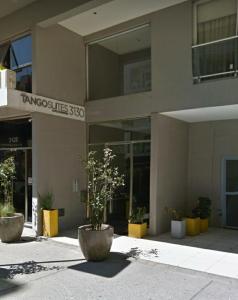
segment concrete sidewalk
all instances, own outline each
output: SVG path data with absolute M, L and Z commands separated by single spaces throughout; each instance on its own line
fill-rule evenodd
M 185 245 L 182 244 L 183 240 L 172 239 L 167 236 L 162 238 L 168 242 L 144 239 L 136 239 L 125 236 L 120 236 L 114 239 L 111 251 L 119 253 L 131 253 L 136 258 L 169 265 L 208 273 L 238 279 L 238 253 L 238 233 L 233 231 L 227 235 L 232 234 L 232 238 L 228 239 L 233 246 L 233 253 L 208 249 L 204 248 L 204 245 L 210 245 L 212 242 L 211 234 L 204 234 L 199 236 L 196 243 L 193 242 L 196 238 L 189 237 L 184 240 Z M 76 237 L 76 233 L 68 231 L 64 236 L 52 238 L 53 241 L 78 246 L 78 241 Z M 224 231 L 220 230 L 220 236 L 224 236 L 224 245 L 223 249 L 229 249 L 228 240 L 224 235 Z M 215 236 L 218 237 L 219 229 L 214 231 Z M 210 244 L 203 243 L 203 240 L 207 241 L 209 238 Z M 218 241 L 221 245 L 222 240 Z M 200 241 L 201 248 L 199 245 Z
M 155 251 L 153 242 L 148 241 L 150 246 L 146 248 L 136 240 L 124 237 L 115 238 L 110 259 L 104 262 L 96 263 L 89 263 L 84 260 L 79 247 L 61 243 L 50 240 L 29 238 L 18 243 L 12 244 L 0 244 L 0 298 L 15 300 L 37 299 L 42 300 L 49 299 L 56 300 L 67 299 L 92 300 L 96 299 L 105 300 L 158 300 L 166 300 L 170 299 L 183 300 L 201 299 L 226 300 L 236 300 L 238 293 L 238 280 L 190 270 L 163 264 L 154 261 L 165 254 L 161 248 Z M 117 247 L 130 250 L 125 254 L 119 252 Z M 139 248 L 144 247 L 143 251 L 134 247 L 135 243 Z M 149 260 L 142 259 L 138 257 L 149 258 Z

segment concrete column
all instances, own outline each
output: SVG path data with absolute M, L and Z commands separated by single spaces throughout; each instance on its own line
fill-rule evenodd
M 154 235 L 158 234 L 158 213 L 157 215 L 158 207 L 158 173 L 159 169 L 158 158 L 159 145 L 158 124 L 158 113 L 152 113 L 151 118 L 151 151 L 150 172 L 150 225 L 149 234 Z

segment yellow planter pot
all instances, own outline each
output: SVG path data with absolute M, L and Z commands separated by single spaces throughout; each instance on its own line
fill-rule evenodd
M 207 218 L 205 219 L 200 219 L 200 232 L 203 233 L 208 231 L 208 219 Z
M 43 210 L 43 235 L 47 237 L 53 237 L 58 235 L 58 210 L 56 209 L 52 210 Z
M 135 224 L 129 223 L 128 226 L 128 236 L 131 237 L 137 238 L 141 238 L 147 234 L 147 223 L 139 224 Z
M 194 236 L 199 234 L 200 232 L 200 218 L 186 218 L 186 231 L 187 235 Z

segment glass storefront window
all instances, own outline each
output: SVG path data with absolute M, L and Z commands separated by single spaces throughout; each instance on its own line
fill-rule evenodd
M 88 100 L 93 100 L 143 92 L 150 91 L 151 89 L 151 47 L 150 26 L 146 25 L 139 28 L 122 33 L 116 35 L 90 44 L 88 46 L 88 84 L 89 82 Z
M 107 208 L 107 220 L 114 228 L 116 233 L 121 234 L 126 234 L 127 232 L 128 219 L 132 212 L 138 208 L 143 206 L 146 210 L 146 213 L 144 217 L 149 225 L 149 216 L 150 208 L 149 204 L 150 194 L 150 135 L 151 129 L 150 122 L 150 118 L 146 118 L 142 119 L 138 119 L 122 121 L 107 122 L 89 126 L 89 138 L 90 142 L 89 149 L 91 151 L 96 151 L 97 159 L 101 160 L 104 147 L 109 147 L 113 152 L 116 155 L 114 163 L 118 168 L 120 173 L 125 175 L 125 185 L 119 189 L 111 200 Z
M 141 119 L 137 119 L 122 121 L 118 121 L 108 122 L 92 125 L 90 125 L 89 136 L 89 144 L 95 144 L 113 142 L 131 141 L 146 140 L 150 140 L 150 118 L 143 118 Z
M 15 71 L 16 73 L 17 84 L 16 88 L 23 91 L 30 92 L 32 91 L 32 39 L 31 35 L 27 35 L 3 45 L 0 48 L 0 63 L 7 68 Z

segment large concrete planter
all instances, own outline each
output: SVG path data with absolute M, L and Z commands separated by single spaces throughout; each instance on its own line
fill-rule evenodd
M 15 212 L 14 216 L 8 217 L 0 217 L 0 236 L 1 242 L 14 242 L 20 240 L 22 234 L 24 223 L 24 217 L 22 214 L 16 213 Z
M 84 256 L 87 261 L 100 261 L 105 260 L 109 256 L 113 238 L 114 228 L 109 225 L 102 225 L 102 230 L 91 230 L 91 225 L 85 225 L 80 227 L 79 226 L 78 233 L 79 244 L 80 246 Z
M 171 235 L 174 239 L 175 238 L 181 239 L 185 237 L 186 233 L 186 221 L 184 220 L 179 221 L 175 220 L 171 220 Z

